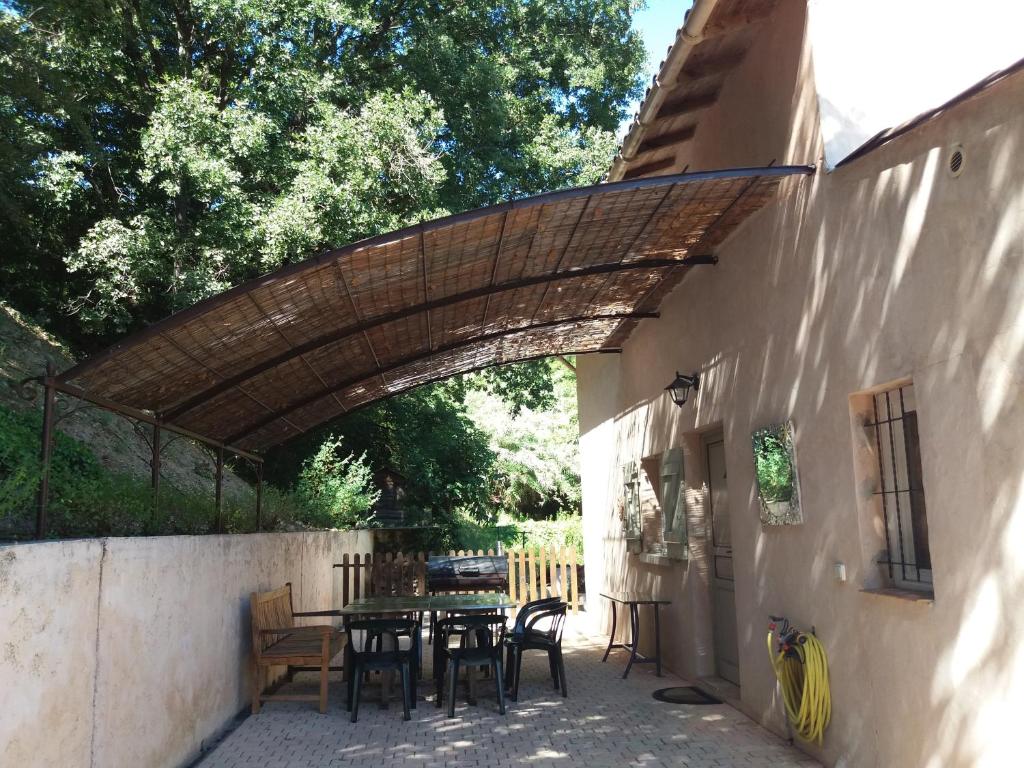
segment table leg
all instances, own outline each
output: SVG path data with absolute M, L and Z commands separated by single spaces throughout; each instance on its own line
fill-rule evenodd
M 467 684 L 467 702 L 471 705 L 476 705 L 476 688 L 477 668 L 473 665 L 465 665 Z M 467 648 L 473 648 L 477 647 L 477 640 L 475 631 L 470 631 L 465 634 Z
M 639 641 L 639 624 L 638 607 L 636 603 L 629 603 L 630 613 L 631 634 L 630 651 L 630 657 L 623 675 L 623 680 L 627 677 L 635 660 L 636 660 Z
M 603 658 L 602 662 L 606 661 L 615 641 L 617 619 L 616 604 L 613 600 L 611 603 L 612 615 L 612 627 L 608 645 Z
M 659 605 L 658 603 L 654 603 L 655 635 L 655 656 L 656 674 L 658 677 L 662 677 L 661 667 L 660 648 L 660 628 Z

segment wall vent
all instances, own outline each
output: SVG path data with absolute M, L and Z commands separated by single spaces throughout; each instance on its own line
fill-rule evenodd
M 951 176 L 955 178 L 960 176 L 962 172 L 965 160 L 965 154 L 962 146 L 956 144 L 951 151 L 949 156 L 948 167 Z

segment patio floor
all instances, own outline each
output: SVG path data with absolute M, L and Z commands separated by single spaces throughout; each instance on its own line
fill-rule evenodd
M 343 702 L 344 683 L 332 681 L 328 714 L 318 715 L 312 703 L 268 702 L 258 716 L 250 716 L 199 762 L 202 768 L 257 766 L 283 768 L 361 764 L 382 768 L 418 766 L 524 766 L 570 768 L 681 766 L 696 768 L 734 766 L 784 768 L 820 765 L 728 705 L 684 706 L 662 703 L 650 697 L 654 690 L 686 683 L 669 673 L 657 679 L 650 664 L 634 668 L 627 681 L 620 680 L 625 660 L 624 651 L 613 652 L 607 663 L 600 663 L 606 640 L 575 633 L 568 628 L 563 642 L 570 698 L 564 699 L 550 687 L 546 657 L 538 652 L 525 656 L 519 703 L 510 702 L 506 717 L 498 715 L 489 681 L 480 681 L 476 707 L 466 705 L 462 688 L 455 719 L 450 720 L 430 701 L 420 700 L 410 722 L 402 721 L 397 689 L 387 710 L 378 707 L 376 685 L 366 688 L 357 724 L 350 724 Z M 290 686 L 296 692 L 314 692 L 313 676 L 299 674 Z M 419 693 L 432 695 L 432 684 L 422 682 Z

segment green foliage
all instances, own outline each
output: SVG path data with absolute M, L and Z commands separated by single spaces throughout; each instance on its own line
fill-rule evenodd
M 754 433 L 753 440 L 759 494 L 764 502 L 789 501 L 793 494 L 793 469 L 789 447 L 786 442 L 787 436 L 783 428 L 768 428 Z
M 469 410 L 474 421 L 488 436 L 495 459 L 488 476 L 488 505 L 493 514 L 504 512 L 519 517 L 550 518 L 560 511 L 579 512 L 581 504 L 575 383 L 575 375 L 566 368 L 552 359 L 532 363 L 531 376 L 542 382 L 549 392 L 549 403 L 543 407 L 517 406 L 516 400 L 508 396 L 499 399 L 478 388 L 471 391 L 468 397 Z
M 568 514 L 562 513 L 552 520 L 529 520 L 518 523 L 520 542 L 512 547 L 530 549 L 552 547 L 560 547 L 575 548 L 578 554 L 582 556 L 583 548 L 582 516 L 578 514 Z
M 595 183 L 606 169 L 623 109 L 639 91 L 643 46 L 630 25 L 634 0 L 564 0 L 371 3 L 359 0 L 149 0 L 107 3 L 91 0 L 7 0 L 0 15 L 0 222 L 5 250 L 0 263 L 0 294 L 85 352 L 236 283 L 327 248 L 438 215 L 570 185 Z M 567 414 L 547 363 L 525 363 L 418 390 L 347 416 L 338 423 L 346 450 L 363 455 L 371 467 L 397 469 L 406 479 L 406 506 L 429 520 L 461 510 L 482 521 L 505 509 L 536 517 L 578 507 L 579 491 Z M 146 484 L 112 477 L 94 462 L 55 483 L 54 519 L 67 530 L 195 531 L 209 526 L 209 500 L 161 492 L 161 512 L 152 513 Z M 35 434 L 26 453 L 11 447 L 0 480 L 0 509 L 25 510 L 35 466 Z M 324 428 L 272 454 L 267 462 L 279 487 L 290 487 L 330 433 Z M 466 403 L 472 389 L 509 405 L 507 418 L 532 417 L 536 435 L 525 427 L 504 438 Z M 296 494 L 266 489 L 267 520 L 283 525 L 321 515 Z M 227 503 L 229 524 L 245 530 L 247 499 Z M 543 430 L 545 419 L 558 423 L 558 439 Z
M 487 488 L 485 482 L 493 461 L 487 437 L 471 420 L 463 400 L 466 392 L 460 379 L 429 385 L 358 411 L 290 443 L 268 452 L 266 464 L 269 479 L 281 486 L 291 483 L 306 457 L 316 451 L 332 429 L 342 431 L 344 450 L 365 456 L 371 467 L 396 471 L 404 478 L 405 506 L 417 518 L 410 521 L 428 523 L 462 509 L 478 516 L 486 515 Z
M 509 408 L 512 416 L 516 416 L 525 408 L 533 410 L 546 410 L 555 406 L 556 402 L 553 380 L 549 360 L 538 360 L 488 368 L 476 375 L 469 378 L 469 385 L 472 389 L 483 390 L 501 399 Z
M 499 543 L 507 550 L 571 547 L 581 556 L 583 551 L 582 518 L 579 514 L 561 513 L 553 520 L 518 520 L 507 515 L 502 515 L 499 523 L 485 523 L 465 514 L 457 515 L 453 518 L 451 527 L 447 530 L 439 548 L 443 550 L 485 550 L 493 548 Z
M 54 435 L 50 482 L 47 535 L 52 538 L 212 533 L 216 524 L 213 492 L 181 491 L 165 481 L 161 485 L 158 508 L 154 508 L 152 488 L 146 480 L 106 470 L 84 444 L 58 431 Z M 41 471 L 38 453 L 41 418 L 40 413 L 13 411 L 0 406 L 0 525 L 0 538 L 28 538 L 34 534 L 36 489 Z M 262 501 L 264 530 L 344 524 L 344 515 L 325 521 L 324 504 L 311 505 L 299 491 L 286 491 L 264 484 Z M 224 529 L 228 532 L 249 532 L 255 529 L 255 501 L 251 489 L 240 492 L 226 492 L 223 507 Z M 349 461 L 349 477 L 361 476 Z
M 8 0 L 0 16 L 0 227 L 6 234 L 0 284 L 8 300 L 87 350 L 247 278 L 326 248 L 433 216 L 569 185 L 597 182 L 613 151 L 615 129 L 629 100 L 639 93 L 644 48 L 630 26 L 633 0 L 567 0 L 368 3 L 363 0 L 144 0 L 110 3 L 76 0 Z
M 315 454 L 304 463 L 297 487 L 298 495 L 309 511 L 308 521 L 316 527 L 339 528 L 366 527 L 372 520 L 370 509 L 380 497 L 380 492 L 373 488 L 372 475 L 364 454 L 357 457 L 353 454 L 342 455 L 342 439 L 330 436 Z

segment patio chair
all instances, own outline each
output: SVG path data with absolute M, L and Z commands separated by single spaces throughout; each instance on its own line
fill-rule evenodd
M 456 692 L 460 668 L 484 667 L 492 671 L 500 715 L 506 714 L 502 652 L 505 623 L 505 616 L 497 614 L 472 614 L 442 619 L 437 622 L 437 640 L 434 645 L 434 669 L 436 692 L 435 706 L 440 707 L 442 703 L 446 671 L 448 686 L 448 702 L 447 717 L 454 717 Z M 453 636 L 459 636 L 459 647 L 450 648 L 450 641 Z
M 515 620 L 512 627 L 508 632 L 509 637 L 513 638 L 521 636 L 525 633 L 526 622 L 532 614 L 542 609 L 547 606 L 557 604 L 560 600 L 559 596 L 542 598 L 525 603 L 516 613 Z
M 337 615 L 334 611 L 294 612 L 293 608 L 291 584 L 287 582 L 284 587 L 270 592 L 261 593 L 253 592 L 250 597 L 252 638 L 252 714 L 259 714 L 263 700 L 306 700 L 319 702 L 319 713 L 327 713 L 328 673 L 343 668 L 330 666 L 329 661 L 341 651 L 344 640 L 343 634 L 332 625 L 295 626 L 294 618 Z M 288 677 L 295 671 L 319 670 L 320 674 L 320 689 L 318 695 L 278 694 L 264 694 L 265 668 L 286 666 Z
M 506 643 L 520 640 L 526 633 L 526 623 L 532 615 L 546 607 L 555 605 L 561 601 L 558 596 L 542 598 L 525 603 L 517 612 L 512 627 L 506 629 Z M 506 680 L 506 691 L 511 690 L 513 665 L 506 662 L 505 668 Z M 557 672 L 552 670 L 552 680 L 557 683 Z
M 509 637 L 504 642 L 507 652 L 506 668 L 509 678 L 507 682 L 512 700 L 518 701 L 520 679 L 523 652 L 529 650 L 543 650 L 548 654 L 549 666 L 555 690 L 561 690 L 563 697 L 567 697 L 567 685 L 562 648 L 562 633 L 568 605 L 562 601 L 542 606 L 525 620 L 522 634 Z
M 361 691 L 364 674 L 373 671 L 399 670 L 401 676 L 404 720 L 410 720 L 410 707 L 414 706 L 411 668 L 414 663 L 413 659 L 414 649 L 399 650 L 399 636 L 411 632 L 416 622 L 408 619 L 366 619 L 347 622 L 348 642 L 346 648 L 347 666 L 349 670 L 348 683 L 347 707 L 351 712 L 351 723 L 357 722 Z M 394 648 L 382 649 L 382 640 L 389 637 Z M 356 632 L 362 633 L 362 650 L 357 642 Z M 368 650 L 376 645 L 379 650 Z

